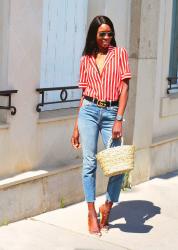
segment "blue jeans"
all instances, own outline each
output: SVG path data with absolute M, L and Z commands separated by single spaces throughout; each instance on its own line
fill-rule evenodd
M 105 146 L 106 147 L 109 139 L 112 135 L 112 129 L 117 113 L 118 106 L 102 108 L 99 107 L 95 104 L 84 99 L 82 106 L 80 109 L 78 119 L 78 124 L 83 153 L 83 169 L 82 176 L 85 198 L 87 202 L 95 202 L 96 177 L 96 172 L 97 164 L 96 157 L 99 132 L 101 133 L 102 139 Z M 109 178 L 106 195 L 106 201 L 117 202 L 119 197 L 120 192 L 124 175 L 123 174 L 115 176 Z M 112 145 L 113 146 L 119 146 L 121 142 L 120 139 L 114 139 Z

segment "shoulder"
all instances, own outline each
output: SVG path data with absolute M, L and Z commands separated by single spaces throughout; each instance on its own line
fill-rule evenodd
M 119 58 L 121 59 L 119 60 L 125 59 L 123 60 L 128 60 L 128 53 L 125 47 L 116 47 L 116 52 L 117 50 L 116 54 L 117 53 Z
M 81 56 L 80 60 L 81 62 L 85 62 L 88 61 L 91 56 L 87 55 L 82 55 L 84 56 Z
M 81 56 L 80 61 L 81 62 L 82 62 L 86 60 L 86 56 L 84 55 L 85 56 Z
M 115 46 L 115 50 L 121 53 L 127 53 L 127 51 L 125 47 L 118 47 L 120 46 L 116 47 Z
M 80 64 L 86 64 L 87 60 L 87 55 L 83 55 L 80 59 Z

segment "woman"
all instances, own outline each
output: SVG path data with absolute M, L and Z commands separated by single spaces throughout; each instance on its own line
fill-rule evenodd
M 122 126 L 123 116 L 127 102 L 128 94 L 129 79 L 131 75 L 128 63 L 128 57 L 125 48 L 116 47 L 114 26 L 109 18 L 105 16 L 98 16 L 93 19 L 90 25 L 87 36 L 84 50 L 80 65 L 80 77 L 79 86 L 84 91 L 81 99 L 78 117 L 75 124 L 71 142 L 75 149 L 80 147 L 80 136 L 83 153 L 83 184 L 85 196 L 88 206 L 88 228 L 90 233 L 100 236 L 102 230 L 108 230 L 108 222 L 110 211 L 114 202 L 118 201 L 123 179 L 123 175 L 119 175 L 109 178 L 106 195 L 106 202 L 99 208 L 101 216 L 100 224 L 98 221 L 95 206 L 95 191 L 96 169 L 97 165 L 96 160 L 97 147 L 99 132 L 101 133 L 102 139 L 105 146 L 106 146 L 110 138 L 113 138 L 112 146 L 116 146 L 120 145 L 120 138 L 122 135 Z

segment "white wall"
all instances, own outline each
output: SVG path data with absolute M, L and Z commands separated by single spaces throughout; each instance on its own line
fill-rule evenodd
M 168 83 L 167 78 L 169 75 L 170 48 L 171 40 L 172 13 L 172 5 L 173 1 L 163 0 L 165 1 L 160 1 L 160 10 L 159 27 L 158 46 L 157 59 L 157 63 L 156 67 L 157 71 L 155 85 L 155 92 L 154 105 L 155 107 L 154 112 L 153 135 L 153 142 L 159 141 L 162 138 L 175 136 L 178 132 L 177 126 L 178 122 L 178 95 L 167 95 L 166 91 L 168 87 Z
M 17 109 L 17 113 L 15 116 L 11 116 L 7 110 L 8 118 L 7 122 L 9 125 L 5 130 L 0 128 L 0 154 L 1 162 L 0 171 L 1 175 L 11 174 L 17 172 L 24 171 L 33 167 L 33 152 L 35 152 L 34 145 L 34 140 L 36 136 L 36 120 L 38 116 L 35 111 L 35 104 L 37 101 L 38 97 L 35 92 L 35 88 L 38 86 L 39 80 L 40 55 L 41 43 L 41 17 L 42 1 L 24 1 L 22 0 L 18 1 L 10 1 L 9 18 L 8 67 L 8 74 L 6 86 L 11 89 L 16 89 L 20 92 L 12 97 L 12 101 Z
M 128 50 L 129 44 L 130 24 L 130 6 L 131 0 L 96 0 L 89 0 L 88 3 L 88 25 L 89 25 L 93 18 L 98 15 L 104 15 L 108 16 L 111 20 L 113 22 L 116 33 L 116 37 L 117 45 L 122 47 L 126 47 Z
M 7 85 L 8 69 L 8 45 L 9 25 L 9 5 L 10 1 L 8 0 L 1 0 L 0 3 L 0 90 L 4 90 L 7 89 Z M 1 109 L 0 116 L 0 123 L 1 123 L 5 122 L 7 118 L 7 114 L 6 111 L 2 110 Z M 0 97 L 0 105 L 7 105 L 7 98 L 5 97 Z
M 172 1 L 164 0 L 157 1 L 151 0 L 143 0 L 139 2 L 141 7 L 140 16 L 140 29 L 136 30 L 134 24 L 132 26 L 132 31 L 135 29 L 139 36 L 137 36 L 138 44 L 138 53 L 132 53 L 133 48 L 131 43 L 131 60 L 135 73 L 133 81 L 135 90 L 135 96 L 132 96 L 132 102 L 135 106 L 133 129 L 133 142 L 137 149 L 136 154 L 135 169 L 133 173 L 133 179 L 134 183 L 147 180 L 151 177 L 173 171 L 178 169 L 178 156 L 177 152 L 178 140 L 178 113 L 177 109 L 178 105 L 178 95 L 171 96 L 167 96 L 166 92 L 168 85 L 167 79 L 169 70 L 171 26 L 172 16 Z M 133 35 L 130 40 L 133 41 Z
M 81 151 L 77 151 L 73 150 L 70 144 L 70 140 L 72 133 L 75 116 L 73 112 L 67 116 L 67 110 L 64 115 L 60 113 L 51 119 L 51 115 L 53 112 L 45 117 L 36 112 L 36 106 L 39 101 L 39 95 L 35 90 L 40 84 L 41 49 L 42 41 L 42 24 L 43 4 L 42 0 L 33 0 L 29 1 L 25 0 L 14 0 L 10 1 L 9 16 L 10 21 L 9 26 L 8 71 L 7 86 L 12 89 L 16 89 L 20 92 L 13 96 L 13 102 L 17 109 L 17 113 L 14 117 L 8 114 L 8 126 L 4 127 L 0 127 L 0 156 L 1 160 L 0 165 L 0 175 L 3 176 L 21 172 L 38 168 L 59 167 L 77 161 L 81 156 Z M 130 1 L 104 1 L 89 1 L 89 20 L 97 14 L 105 14 L 111 16 L 115 24 L 116 30 L 119 30 L 119 39 L 123 46 L 128 46 L 129 26 L 129 5 Z M 103 13 L 99 10 L 103 10 Z
M 8 55 L 8 74 L 6 86 L 10 88 L 19 90 L 18 94 L 13 96 L 13 103 L 17 108 L 17 115 L 11 116 L 7 110 L 8 117 L 6 127 L 0 125 L 0 177 L 38 168 L 54 168 L 73 163 L 81 158 L 81 151 L 74 151 L 69 143 L 73 128 L 75 116 L 74 110 L 68 110 L 63 113 L 60 112 L 53 116 L 54 112 L 39 115 L 36 111 L 36 106 L 39 101 L 39 96 L 35 89 L 39 87 L 40 81 L 41 52 L 42 38 L 42 24 L 43 0 L 14 0 L 10 2 L 8 13 L 9 13 L 9 40 L 7 53 Z M 171 170 L 175 168 L 177 163 L 177 158 L 171 159 L 173 152 L 177 152 L 175 143 L 168 155 L 169 161 L 174 161 L 171 166 L 163 167 L 155 163 L 160 157 L 161 152 L 166 152 L 156 145 L 152 145 L 154 138 L 176 132 L 178 121 L 176 115 L 167 117 L 160 116 L 162 97 L 166 97 L 165 93 L 167 85 L 166 76 L 167 78 L 169 55 L 171 2 L 167 0 L 163 1 L 146 0 L 133 2 L 129 0 L 125 1 L 99 1 L 90 0 L 88 7 L 88 25 L 95 15 L 108 15 L 113 20 L 120 45 L 129 49 L 138 46 L 137 53 L 131 49 L 131 69 L 133 73 L 133 77 L 131 81 L 131 93 L 129 99 L 129 113 L 127 131 L 132 131 L 129 136 L 129 142 L 133 142 L 137 147 L 137 153 L 136 160 L 137 168 L 135 171 L 134 177 L 137 182 L 148 179 L 151 171 L 152 175 L 159 173 L 159 169 L 163 171 Z M 137 3 L 138 5 L 132 12 L 132 21 L 131 26 L 130 3 Z M 150 157 L 150 147 L 152 147 L 152 157 Z M 153 171 L 155 165 L 158 170 L 158 171 Z M 134 40 L 134 45 L 128 44 Z M 134 38 L 133 30 L 137 33 Z M 129 34 L 131 30 L 132 38 Z
M 8 43 L 9 25 L 9 0 L 1 0 L 0 3 L 0 86 L 1 90 L 5 89 L 7 82 L 7 71 L 8 53 Z

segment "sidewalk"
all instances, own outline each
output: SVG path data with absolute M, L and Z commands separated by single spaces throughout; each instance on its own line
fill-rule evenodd
M 88 234 L 87 229 L 87 211 L 85 202 L 83 202 L 64 208 L 42 214 L 38 216 L 4 226 L 0 227 L 0 250 L 127 250 L 178 250 L 178 171 L 173 173 L 158 177 L 146 182 L 133 187 L 132 191 L 122 192 L 120 198 L 120 203 L 115 205 L 112 210 L 110 221 L 110 232 L 103 234 L 102 238 L 97 238 Z M 104 195 L 97 198 L 96 204 L 97 208 L 104 200 Z

